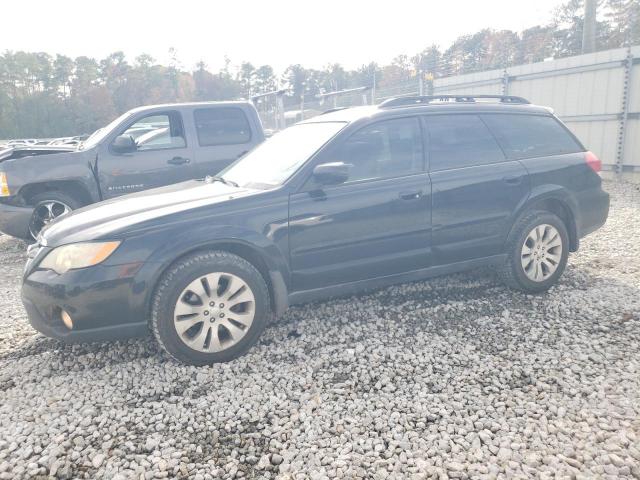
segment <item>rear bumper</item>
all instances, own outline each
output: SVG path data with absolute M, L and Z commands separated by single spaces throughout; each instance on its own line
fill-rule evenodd
M 29 224 L 33 211 L 33 207 L 26 207 L 10 205 L 5 203 L 0 203 L 0 232 L 4 233 L 11 236 L 26 239 L 30 238 L 29 229 Z
M 608 193 L 602 190 L 598 190 L 596 194 L 590 194 L 588 198 L 582 199 L 579 205 L 581 206 L 580 219 L 580 223 L 577 230 L 578 238 L 581 238 L 595 231 L 604 225 L 607 219 L 610 206 L 610 197 Z
M 46 336 L 59 339 L 66 342 L 90 342 L 114 340 L 147 335 L 149 331 L 147 319 L 137 306 L 135 291 L 141 287 L 134 282 L 135 265 L 128 264 L 115 266 L 95 266 L 59 275 L 51 271 L 37 270 L 27 274 L 22 287 L 22 301 L 32 326 Z M 73 329 L 69 330 L 63 323 L 60 315 L 62 310 L 66 311 L 73 319 Z

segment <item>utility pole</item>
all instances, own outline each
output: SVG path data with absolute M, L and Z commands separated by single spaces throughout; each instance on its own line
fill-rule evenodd
M 374 66 L 373 73 L 372 91 L 371 96 L 371 104 L 374 105 L 376 101 L 376 70 Z
M 596 48 L 596 10 L 597 0 L 585 0 L 585 10 L 583 27 L 582 50 L 583 54 L 595 52 Z
M 371 63 L 370 67 L 374 66 L 371 72 L 372 77 L 371 94 L 371 105 L 374 105 L 376 102 L 376 68 L 375 64 Z
M 300 100 L 300 111 L 301 115 L 300 116 L 300 120 L 304 120 L 304 98 L 306 86 L 306 82 L 301 82 L 302 90 Z

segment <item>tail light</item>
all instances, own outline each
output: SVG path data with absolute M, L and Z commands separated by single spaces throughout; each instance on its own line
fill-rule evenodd
M 602 165 L 601 161 L 593 152 L 589 151 L 588 150 L 585 154 L 585 161 L 590 168 L 596 173 L 600 173 Z

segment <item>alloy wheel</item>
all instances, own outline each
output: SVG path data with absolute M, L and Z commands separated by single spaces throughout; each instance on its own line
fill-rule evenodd
M 560 264 L 562 256 L 562 238 L 556 228 L 548 224 L 542 224 L 533 228 L 526 237 L 521 250 L 521 264 L 526 277 L 535 282 L 541 282 L 546 280 L 554 274 Z
M 38 203 L 34 209 L 29 226 L 29 231 L 31 236 L 36 239 L 41 230 L 55 219 L 63 215 L 72 211 L 72 209 L 66 204 L 58 200 L 45 200 Z
M 223 351 L 237 344 L 248 332 L 254 319 L 255 313 L 255 297 L 247 282 L 233 274 L 221 272 L 213 272 L 192 281 L 182 292 L 179 296 L 174 309 L 174 324 L 176 332 L 183 343 L 197 351 L 206 353 Z

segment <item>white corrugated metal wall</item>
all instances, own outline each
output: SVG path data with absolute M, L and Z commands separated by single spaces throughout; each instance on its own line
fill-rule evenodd
M 434 94 L 506 94 L 523 96 L 533 103 L 552 107 L 556 113 L 590 150 L 595 152 L 603 161 L 604 169 L 622 171 L 640 171 L 640 46 L 598 52 L 590 54 L 496 70 L 434 80 Z

